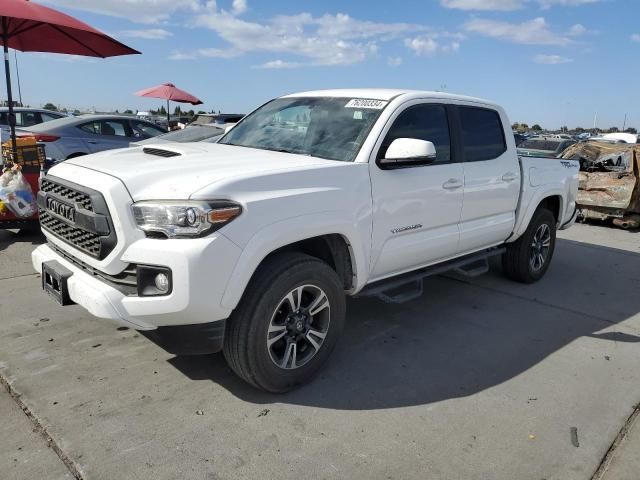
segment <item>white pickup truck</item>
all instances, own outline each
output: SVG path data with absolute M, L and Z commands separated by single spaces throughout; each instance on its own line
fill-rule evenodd
M 173 353 L 208 353 L 222 350 L 233 371 L 253 386 L 272 392 L 283 392 L 309 379 L 324 363 L 340 337 L 345 318 L 345 296 L 374 295 L 391 302 L 403 302 L 421 294 L 421 278 L 450 269 L 471 276 L 486 271 L 490 255 L 501 255 L 505 275 L 523 283 L 538 281 L 548 269 L 554 250 L 556 230 L 569 227 L 575 220 L 579 165 L 577 161 L 518 157 L 508 118 L 501 107 L 483 100 L 435 92 L 392 90 L 332 90 L 292 94 L 265 103 L 227 132 L 218 143 L 162 144 L 105 152 L 66 161 L 52 168 L 43 179 L 38 199 L 42 227 L 48 242 L 32 252 L 33 267 L 42 274 L 42 287 L 62 305 L 77 303 L 97 317 L 113 320 L 143 332 Z

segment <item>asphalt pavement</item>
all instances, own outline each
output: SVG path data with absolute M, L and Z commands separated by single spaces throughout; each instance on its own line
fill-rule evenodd
M 92 317 L 79 307 L 59 307 L 40 291 L 40 279 L 31 270 L 29 252 L 44 239 L 38 235 L 0 231 L 0 383 L 0 479 L 69 478 L 96 479 L 349 479 L 636 480 L 640 477 L 640 428 L 634 408 L 640 403 L 640 234 L 597 226 L 578 225 L 560 234 L 553 264 L 543 281 L 529 286 L 506 281 L 495 264 L 489 274 L 475 279 L 441 276 L 426 280 L 424 296 L 402 305 L 390 305 L 373 298 L 349 300 L 346 332 L 327 366 L 312 383 L 286 395 L 270 395 L 253 390 L 235 377 L 220 354 L 201 357 L 173 357 L 138 333 Z

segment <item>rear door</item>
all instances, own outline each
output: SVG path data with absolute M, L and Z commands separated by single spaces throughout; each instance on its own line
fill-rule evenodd
M 126 120 L 117 119 L 109 120 L 96 120 L 80 125 L 78 128 L 87 134 L 85 140 L 91 153 L 118 148 L 128 147 L 132 137 L 131 128 Z
M 455 255 L 458 249 L 459 231 L 458 227 L 463 199 L 463 166 L 453 152 L 450 124 L 450 109 L 444 105 L 415 101 L 404 105 L 390 119 L 375 150 L 377 154 L 375 160 L 370 162 L 373 204 L 373 225 L 371 279 L 375 280 L 421 267 Z M 392 170 L 381 169 L 377 161 L 384 156 L 391 142 L 398 138 L 411 138 L 431 141 L 436 147 L 437 160 L 432 164 Z
M 513 137 L 505 134 L 504 125 L 508 125 L 508 120 L 500 111 L 491 108 L 461 104 L 457 108 L 461 148 L 464 159 L 464 198 L 460 223 L 460 254 L 484 248 L 503 242 L 511 233 L 515 225 L 515 216 L 520 190 L 520 170 Z

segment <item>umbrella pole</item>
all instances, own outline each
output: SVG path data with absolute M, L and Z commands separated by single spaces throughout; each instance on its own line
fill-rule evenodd
M 14 159 L 15 159 L 17 155 L 15 127 L 15 117 L 13 108 L 13 104 L 11 84 L 10 68 L 8 47 L 7 23 L 6 18 L 3 18 L 3 29 L 4 59 L 7 90 L 8 108 L 9 110 L 8 117 L 11 133 L 12 150 Z
M 170 116 L 169 105 L 169 101 L 167 98 L 167 126 L 168 131 L 171 131 L 170 124 Z

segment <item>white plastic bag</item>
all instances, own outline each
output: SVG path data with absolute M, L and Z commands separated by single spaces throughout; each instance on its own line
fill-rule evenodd
M 15 166 L 9 169 L 6 169 L 0 177 L 0 218 L 7 209 L 19 218 L 28 218 L 35 214 L 37 208 L 33 191 L 31 187 L 24 177 L 19 166 Z

